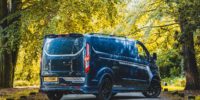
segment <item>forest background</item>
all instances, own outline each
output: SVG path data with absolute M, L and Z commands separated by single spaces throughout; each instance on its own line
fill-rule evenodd
M 46 34 L 57 34 L 78 33 L 85 34 L 93 32 L 98 33 L 104 33 L 110 35 L 122 36 L 133 39 L 142 41 L 151 53 L 156 52 L 158 55 L 157 63 L 159 67 L 161 77 L 163 81 L 175 86 L 184 87 L 187 89 L 200 89 L 199 83 L 200 59 L 200 2 L 199 0 L 0 0 L 0 87 L 33 86 L 31 85 L 39 86 L 40 60 L 43 38 Z

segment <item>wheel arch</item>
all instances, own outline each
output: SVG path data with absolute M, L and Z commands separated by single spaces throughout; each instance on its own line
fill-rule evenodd
M 152 81 L 156 81 L 160 82 L 161 80 L 160 76 L 156 75 L 154 75 L 151 80 L 152 83 Z
M 100 70 L 99 70 L 96 77 L 98 81 L 98 87 L 99 87 L 101 83 L 104 78 L 109 78 L 113 83 L 114 81 L 113 76 L 114 78 L 114 72 L 112 71 L 113 70 L 108 67 L 104 67 Z

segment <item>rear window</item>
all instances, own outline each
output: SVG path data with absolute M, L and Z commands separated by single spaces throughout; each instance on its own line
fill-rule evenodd
M 82 37 L 75 38 L 73 37 L 60 37 L 58 38 L 47 38 L 44 48 L 44 49 L 46 52 L 47 53 L 53 55 L 71 54 L 74 54 L 81 50 L 83 48 L 84 38 Z

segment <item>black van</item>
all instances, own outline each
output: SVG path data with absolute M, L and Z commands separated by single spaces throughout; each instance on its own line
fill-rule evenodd
M 93 34 L 86 34 L 86 35 L 71 33 L 73 34 L 67 34 L 57 35 L 53 34 L 45 36 L 43 47 L 41 65 L 41 82 L 40 91 L 45 92 L 49 98 L 49 99 L 56 100 L 61 98 L 63 94 L 92 94 L 96 95 L 97 99 L 102 100 L 108 100 L 117 93 L 124 92 L 129 92 L 138 91 L 143 93 L 147 97 L 158 97 L 161 91 L 160 79 L 157 66 L 155 62 L 157 58 L 155 53 L 151 56 L 145 46 L 139 41 L 122 37 L 109 36 Z

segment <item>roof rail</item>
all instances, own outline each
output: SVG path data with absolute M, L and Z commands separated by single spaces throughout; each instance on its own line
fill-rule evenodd
M 119 35 L 110 34 L 102 33 L 87 33 L 90 35 L 101 35 L 113 37 L 117 37 L 128 38 L 127 36 Z
M 112 36 L 116 36 L 114 35 L 103 33 L 89 33 L 89 35 L 99 35 Z
M 110 34 L 109 36 L 116 36 L 114 34 Z
M 105 33 L 89 33 L 89 35 L 105 35 Z
M 89 33 L 89 35 L 95 35 L 95 33 Z
M 83 34 L 77 33 L 69 33 L 69 36 L 72 37 L 83 37 Z
M 52 38 L 61 37 L 65 37 L 69 36 L 70 37 L 83 37 L 83 34 L 77 33 L 71 33 L 67 34 L 51 34 L 45 35 L 45 38 Z
M 55 34 L 49 34 L 45 35 L 45 38 L 52 38 L 58 36 Z

